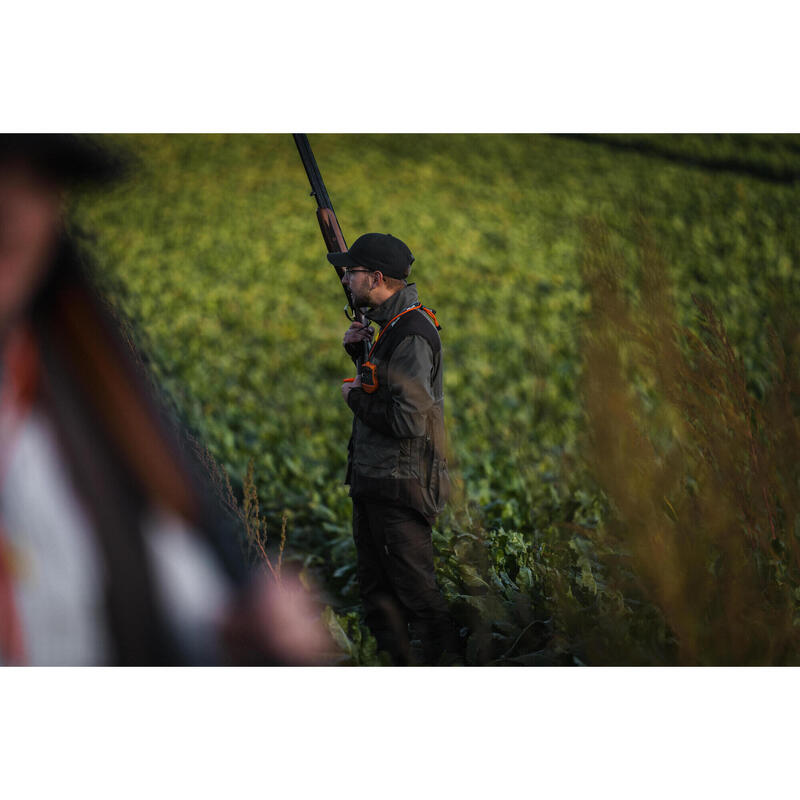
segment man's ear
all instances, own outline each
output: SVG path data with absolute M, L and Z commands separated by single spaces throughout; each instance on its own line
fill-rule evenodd
M 379 277 L 375 285 L 375 289 L 383 280 L 383 273 L 378 270 L 375 270 L 371 275 Z

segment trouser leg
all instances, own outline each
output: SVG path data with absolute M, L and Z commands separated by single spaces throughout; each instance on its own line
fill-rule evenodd
M 373 543 L 384 575 L 388 581 L 397 609 L 412 626 L 422 643 L 425 663 L 435 664 L 446 650 L 454 651 L 456 636 L 446 603 L 436 582 L 430 524 L 416 510 L 377 503 L 365 503 L 363 509 L 366 513 Z
M 353 501 L 353 533 L 357 554 L 357 572 L 360 593 L 367 626 L 375 637 L 379 649 L 387 651 L 396 665 L 407 665 L 410 661 L 408 622 L 404 608 L 397 597 L 385 568 L 385 549 L 381 527 L 370 524 L 370 515 L 364 502 Z

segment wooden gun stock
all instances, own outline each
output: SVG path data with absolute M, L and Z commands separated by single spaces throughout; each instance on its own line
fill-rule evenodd
M 322 235 L 328 252 L 345 252 L 347 248 L 342 232 L 335 214 L 331 208 L 318 207 L 317 212 L 317 217 Z M 337 268 L 337 271 L 341 277 L 341 270 Z

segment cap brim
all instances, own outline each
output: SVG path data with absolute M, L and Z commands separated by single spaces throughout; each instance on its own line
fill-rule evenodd
M 342 252 L 327 253 L 327 258 L 331 264 L 338 268 L 344 268 L 358 266 L 357 262 L 353 259 L 348 251 Z

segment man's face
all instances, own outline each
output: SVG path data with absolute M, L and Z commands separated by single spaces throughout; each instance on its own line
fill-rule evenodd
M 371 300 L 371 295 L 373 279 L 373 275 L 372 271 L 360 266 L 350 268 L 346 268 L 342 277 L 342 284 L 349 289 L 353 298 L 353 304 L 357 307 L 368 307 L 372 305 Z
M 46 271 L 60 228 L 62 201 L 61 192 L 57 186 L 39 175 L 33 168 L 23 161 L 0 162 L 0 328 L 5 329 L 25 308 Z

